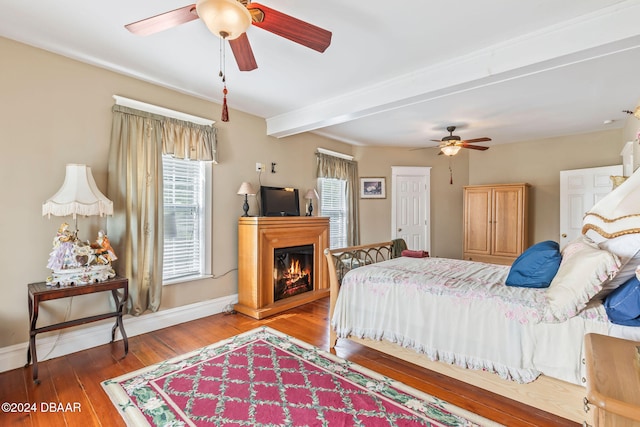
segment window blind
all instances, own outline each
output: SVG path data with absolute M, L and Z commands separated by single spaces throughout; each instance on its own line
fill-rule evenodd
M 163 169 L 164 229 L 163 282 L 204 274 L 204 248 L 205 244 L 204 233 L 206 228 L 204 222 L 204 191 L 205 185 L 204 176 L 204 162 L 182 160 L 167 156 L 162 156 Z
M 330 249 L 345 247 L 347 246 L 347 223 L 346 184 L 345 180 L 329 178 L 319 178 L 320 200 L 320 212 L 321 216 L 329 217 L 330 221 Z

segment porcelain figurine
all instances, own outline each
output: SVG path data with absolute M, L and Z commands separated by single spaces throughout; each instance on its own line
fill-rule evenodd
M 117 259 L 106 234 L 101 230 L 95 243 L 85 243 L 78 240 L 75 232 L 70 232 L 68 223 L 63 223 L 59 228 L 53 241 L 53 248 L 46 266 L 52 270 L 52 274 L 46 280 L 47 286 L 64 286 L 81 285 L 103 281 L 115 277 L 115 272 L 111 266 L 111 262 Z

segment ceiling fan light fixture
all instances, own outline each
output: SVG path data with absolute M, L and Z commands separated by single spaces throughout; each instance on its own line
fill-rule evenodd
M 457 154 L 460 150 L 462 146 L 452 145 L 449 145 L 441 147 L 441 152 L 445 155 L 449 156 L 453 156 Z
M 251 15 L 247 8 L 242 4 L 235 0 L 198 0 L 196 4 L 196 8 L 198 15 L 205 23 L 212 33 L 228 40 L 233 40 L 237 38 L 247 31 L 251 24 Z
M 623 110 L 623 112 L 628 114 L 632 115 L 637 118 L 640 119 L 640 106 L 638 107 L 636 107 L 634 111 L 628 110 Z

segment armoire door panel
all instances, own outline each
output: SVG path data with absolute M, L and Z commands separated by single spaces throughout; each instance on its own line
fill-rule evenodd
M 465 229 L 469 231 L 464 234 L 464 252 L 480 254 L 489 254 L 491 249 L 490 243 L 491 227 L 490 221 L 492 208 L 491 201 L 491 190 L 480 189 L 477 191 L 467 191 L 465 195 L 465 205 L 473 208 L 465 209 Z
M 523 251 L 522 244 L 522 233 L 519 232 L 522 228 L 522 215 L 515 214 L 522 211 L 523 195 L 522 187 L 518 188 L 498 188 L 494 189 L 494 209 L 492 251 L 493 255 L 508 256 L 513 256 L 517 257 Z

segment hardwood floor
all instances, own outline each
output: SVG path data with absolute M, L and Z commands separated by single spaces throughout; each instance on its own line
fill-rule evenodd
M 38 363 L 41 385 L 35 385 L 31 378 L 31 368 L 20 368 L 0 374 L 0 402 L 27 403 L 36 409 L 32 412 L 12 413 L 0 412 L 0 425 L 49 426 L 125 426 L 124 422 L 101 387 L 100 382 L 235 335 L 262 325 L 266 325 L 325 349 L 328 345 L 328 297 L 260 321 L 240 314 L 221 314 L 129 338 L 129 356 L 124 358 L 121 341 Z M 336 350 L 337 355 L 466 409 L 508 426 L 579 426 L 577 424 L 446 377 L 346 340 L 339 340 Z M 60 403 L 66 409 L 76 409 L 76 411 L 58 411 Z

